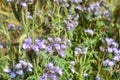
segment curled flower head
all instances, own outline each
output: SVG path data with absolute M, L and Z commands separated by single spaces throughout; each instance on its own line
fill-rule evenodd
M 52 65 L 54 64 L 52 63 L 48 63 L 45 68 L 45 72 L 40 78 L 40 80 L 48 80 L 46 79 L 54 80 L 58 80 L 58 76 L 62 76 L 62 69 L 61 71 L 60 67 Z

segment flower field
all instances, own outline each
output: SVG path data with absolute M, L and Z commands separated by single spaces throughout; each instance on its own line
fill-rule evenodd
M 0 0 L 0 80 L 120 80 L 120 4 L 119 6 L 120 0 Z

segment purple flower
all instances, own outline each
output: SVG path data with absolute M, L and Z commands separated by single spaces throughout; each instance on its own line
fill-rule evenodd
M 23 49 L 30 49 L 32 44 L 32 39 L 30 38 L 26 38 L 23 43 L 22 46 Z
M 108 18 L 110 18 L 110 12 L 107 10 L 106 10 L 102 13 Z
M 60 75 L 61 77 L 62 75 L 62 70 L 57 66 L 54 67 L 55 73 L 56 73 Z
M 119 43 L 115 42 L 110 43 L 114 46 L 112 47 L 118 48 L 118 44 Z
M 45 41 L 46 40 L 41 40 L 37 39 L 36 38 L 35 43 L 38 47 L 40 49 L 45 49 L 46 48 Z
M 27 71 L 33 72 L 32 71 L 32 67 L 33 67 L 31 63 L 27 63 L 27 69 L 26 67 Z
M 112 48 L 112 49 L 115 54 L 119 54 L 119 50 L 116 48 Z
M 56 43 L 57 42 L 61 42 L 61 38 L 60 37 L 56 37 L 58 38 L 55 38 Z
M 16 70 L 16 74 L 21 75 L 25 74 L 24 73 L 23 70 Z
M 109 47 L 107 49 L 108 53 L 112 53 L 113 51 L 113 49 Z
M 32 45 L 32 49 L 36 52 L 40 51 L 39 50 L 39 47 L 36 45 Z
M 81 51 L 81 49 L 77 47 L 76 46 L 74 53 L 76 54 L 74 55 L 79 55 L 79 54 Z
M 105 40 L 108 46 L 110 46 L 112 43 L 113 42 L 115 41 L 111 38 L 106 37 Z
M 58 80 L 58 76 L 62 76 L 62 71 L 58 66 L 54 66 L 53 63 L 48 63 L 45 68 L 45 73 L 41 76 L 40 80 L 48 80 L 46 79 L 54 80 Z
M 45 68 L 46 73 L 47 72 L 54 73 L 54 67 L 53 63 L 48 63 Z
M 113 66 L 115 65 L 115 62 L 113 61 L 109 61 L 108 66 L 112 67 Z
M 98 76 L 96 76 L 95 80 L 100 80 L 100 77 Z
M 120 56 L 116 55 L 113 57 L 114 62 L 115 61 L 120 61 Z
M 87 48 L 81 47 L 76 47 L 74 51 L 74 52 L 76 56 L 80 54 L 87 54 Z
M 61 50 L 58 52 L 61 57 L 64 57 L 65 56 L 65 52 L 62 50 Z
M 15 25 L 11 23 L 9 24 L 8 25 L 8 30 L 14 30 L 15 26 Z
M 107 58 L 104 62 L 103 60 L 103 66 L 107 66 L 109 62 L 109 60 Z
M 56 50 L 60 50 L 60 44 L 55 43 L 54 46 Z
M 11 71 L 10 73 L 10 77 L 13 78 L 17 77 L 16 76 L 16 74 L 15 73 Z
M 52 43 L 54 42 L 53 39 L 54 38 L 48 37 L 47 40 Z
M 107 66 L 111 67 L 115 65 L 115 62 L 113 61 L 108 60 L 110 59 L 105 59 L 107 60 L 103 61 L 103 66 Z
M 51 74 L 47 76 L 51 79 L 49 80 L 58 80 L 56 75 L 52 74 Z
M 47 74 L 43 74 L 40 79 L 41 80 L 48 80 Z
M 60 47 L 60 49 L 66 49 L 66 45 L 65 44 L 61 44 Z
M 16 64 L 14 68 L 17 69 L 22 69 L 23 67 L 21 63 L 17 63 L 19 64 Z
M 9 73 L 9 74 L 11 78 L 15 78 L 17 74 L 18 75 L 20 76 L 24 75 L 24 72 L 31 71 L 32 71 L 32 64 L 26 62 L 22 60 L 20 60 L 18 64 L 16 64 L 13 68 L 9 69 L 4 69 L 4 72 Z
M 52 45 L 48 45 L 46 48 L 46 52 L 51 53 L 52 53 L 53 50 Z

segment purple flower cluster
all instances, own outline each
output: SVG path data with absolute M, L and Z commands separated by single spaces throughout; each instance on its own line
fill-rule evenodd
M 119 47 L 117 42 L 114 41 L 114 39 L 106 37 L 105 40 L 107 47 L 107 51 L 108 53 L 112 53 L 119 54 L 119 52 L 118 47 Z
M 100 6 L 100 2 L 95 2 L 97 3 L 90 4 L 88 8 L 88 11 L 94 14 L 94 15 L 98 15 L 101 8 Z
M 107 59 L 103 61 L 103 66 L 107 66 L 111 67 L 115 65 L 115 61 L 114 61 Z
M 47 79 L 54 80 L 58 80 L 58 77 L 61 76 L 62 76 L 62 71 L 58 66 L 54 66 L 53 63 L 48 63 L 45 68 L 45 72 L 44 73 L 40 78 L 40 80 L 49 80 Z
M 45 43 L 46 41 L 45 40 L 37 39 L 35 40 L 34 45 L 32 39 L 30 38 L 26 38 L 23 43 L 22 46 L 23 49 L 32 49 L 36 52 L 40 51 L 41 49 L 45 49 L 46 47 Z
M 31 63 L 27 63 L 27 62 L 23 60 L 19 60 L 19 63 L 15 65 L 12 69 L 4 69 L 4 72 L 9 73 L 11 78 L 15 78 L 17 75 L 22 76 L 27 72 L 32 72 L 32 67 L 33 67 Z
M 9 23 L 7 27 L 8 31 L 18 30 L 21 31 L 22 29 L 23 28 L 19 25 L 20 26 L 16 26 L 12 23 Z
M 67 28 L 67 30 L 71 30 L 78 25 L 79 14 L 78 16 L 77 14 L 74 18 L 73 15 L 69 14 L 71 15 L 68 15 L 66 20 L 64 20 L 64 22 Z
M 103 66 L 108 66 L 112 67 L 113 66 L 119 61 L 120 61 L 120 49 L 118 48 L 119 46 L 117 42 L 115 42 L 115 40 L 111 38 L 106 37 L 104 41 L 103 39 L 103 44 L 107 44 L 106 45 L 105 49 L 104 47 L 100 47 L 100 50 L 103 51 L 110 53 L 107 55 L 112 54 L 113 54 L 112 59 L 107 59 L 103 61 Z
M 26 38 L 23 43 L 22 46 L 23 49 L 31 49 L 35 51 L 35 52 L 39 52 L 39 51 L 44 49 L 47 53 L 54 54 L 58 54 L 62 57 L 64 57 L 66 48 L 67 48 L 67 45 L 70 45 L 70 41 L 69 40 L 65 41 L 63 40 L 59 37 L 53 38 L 49 37 L 46 39 L 41 40 L 43 39 L 36 39 L 33 45 L 32 40 L 31 38 Z
M 82 54 L 87 54 L 87 48 L 81 47 L 76 47 L 74 51 L 75 55 L 76 56 Z
M 110 21 L 111 20 L 110 16 L 111 17 L 110 13 L 108 9 L 108 5 L 106 4 L 105 0 L 101 0 L 101 1 L 89 4 L 88 6 L 81 5 L 77 4 L 75 5 L 75 9 L 79 10 L 77 11 L 87 12 L 94 15 L 96 17 L 100 18 L 100 19 L 104 17 L 104 18 L 108 18 L 106 19 Z M 72 2 L 79 2 L 79 0 L 72 0 Z M 106 10 L 104 10 L 105 7 Z M 103 9 L 103 7 L 104 7 L 104 8 Z

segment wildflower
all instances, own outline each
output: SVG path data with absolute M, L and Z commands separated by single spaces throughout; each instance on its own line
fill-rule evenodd
M 21 5 L 23 8 L 27 7 L 27 4 L 24 2 L 22 2 Z
M 37 45 L 39 49 L 45 49 L 46 47 L 45 42 L 47 41 L 43 40 L 36 39 L 35 41 L 35 45 Z
M 113 57 L 114 62 L 115 61 L 120 61 L 120 56 L 116 55 Z
M 112 49 L 115 54 L 119 54 L 120 52 L 117 48 L 112 48 Z
M 33 68 L 32 64 L 28 63 L 27 62 L 23 60 L 19 60 L 19 63 L 14 66 L 13 68 L 9 69 L 4 69 L 5 74 L 6 73 L 9 73 L 11 78 L 15 78 L 17 75 L 22 76 L 23 75 L 28 71 L 32 72 L 30 71 L 32 71 L 32 66 Z
M 60 45 L 56 43 L 55 42 L 54 46 L 56 50 L 60 50 Z
M 76 56 L 77 54 L 78 56 L 79 52 L 81 52 L 81 49 L 76 47 L 74 52 Z
M 101 46 L 100 49 L 100 51 L 104 52 L 105 51 L 104 47 Z
M 111 38 L 106 37 L 105 40 L 108 46 L 110 46 L 112 43 L 113 42 L 115 41 Z
M 61 38 L 60 37 L 56 37 L 58 38 L 55 38 L 55 42 L 61 42 Z
M 108 53 L 112 53 L 113 51 L 113 49 L 109 47 L 107 49 Z
M 107 66 L 109 62 L 109 60 L 107 58 L 104 62 L 103 60 L 103 66 Z
M 32 49 L 36 52 L 40 51 L 39 50 L 39 47 L 36 45 L 32 45 Z
M 88 53 L 87 52 L 87 48 L 80 47 L 76 47 L 74 51 L 75 55 L 84 54 Z
M 75 65 L 75 61 L 71 61 L 70 64 L 70 65 L 74 66 Z
M 115 62 L 113 61 L 109 61 L 108 66 L 112 67 L 113 66 L 115 65 Z
M 96 76 L 95 80 L 100 80 L 100 77 L 98 76 Z
M 84 77 L 87 78 L 88 76 L 88 74 L 86 73 L 84 73 Z
M 28 19 L 32 19 L 33 18 L 30 13 L 31 12 L 27 12 L 27 17 Z
M 114 41 L 115 42 L 113 42 L 110 44 L 114 46 L 112 47 L 118 48 L 118 43 Z
M 62 76 L 62 71 L 58 66 L 54 66 L 53 63 L 48 63 L 45 68 L 45 73 L 41 76 L 40 80 L 48 80 L 46 79 L 54 80 L 58 80 L 58 76 Z
M 47 72 L 54 73 L 54 72 L 53 69 L 54 71 L 54 67 L 53 63 L 48 63 L 45 68 L 46 73 Z
M 47 74 L 43 74 L 40 79 L 41 80 L 47 80 L 48 76 L 47 78 Z
M 16 76 L 16 74 L 15 73 L 11 71 L 10 73 L 10 77 L 13 78 L 17 77 Z
M 52 80 L 58 80 L 56 75 L 50 74 L 48 77 Z
M 66 45 L 65 44 L 61 44 L 60 47 L 60 49 L 64 49 L 62 50 L 66 49 Z
M 114 61 L 110 61 L 108 58 L 107 60 L 103 61 L 103 66 L 107 66 L 111 67 L 115 65 L 115 62 Z
M 65 52 L 62 50 L 58 51 L 58 52 L 62 58 L 63 57 L 65 56 Z
M 48 45 L 46 48 L 46 52 L 51 53 L 52 53 L 53 50 L 52 45 Z
M 32 39 L 30 38 L 26 38 L 23 43 L 22 46 L 23 49 L 30 49 L 32 44 Z
M 17 30 L 21 31 L 22 29 L 22 27 L 21 26 L 17 26 L 16 29 Z
M 94 32 L 92 29 L 86 29 L 85 32 L 92 36 L 93 36 Z
M 54 69 L 55 73 L 60 74 L 58 75 L 62 76 L 62 70 L 57 66 L 55 66 Z
M 75 61 L 71 61 L 70 64 L 70 69 L 72 73 L 75 73 L 75 67 L 74 69 Z
M 48 37 L 47 40 L 52 43 L 54 42 L 53 39 L 54 38 Z
M 0 45 L 0 49 L 4 47 L 3 46 L 1 42 Z
M 15 25 L 11 23 L 9 24 L 8 25 L 8 30 L 14 30 L 15 26 Z
M 14 0 L 12 0 L 7 0 L 7 2 L 10 2 Z
M 25 74 L 24 73 L 23 70 L 16 70 L 16 74 L 21 75 Z

